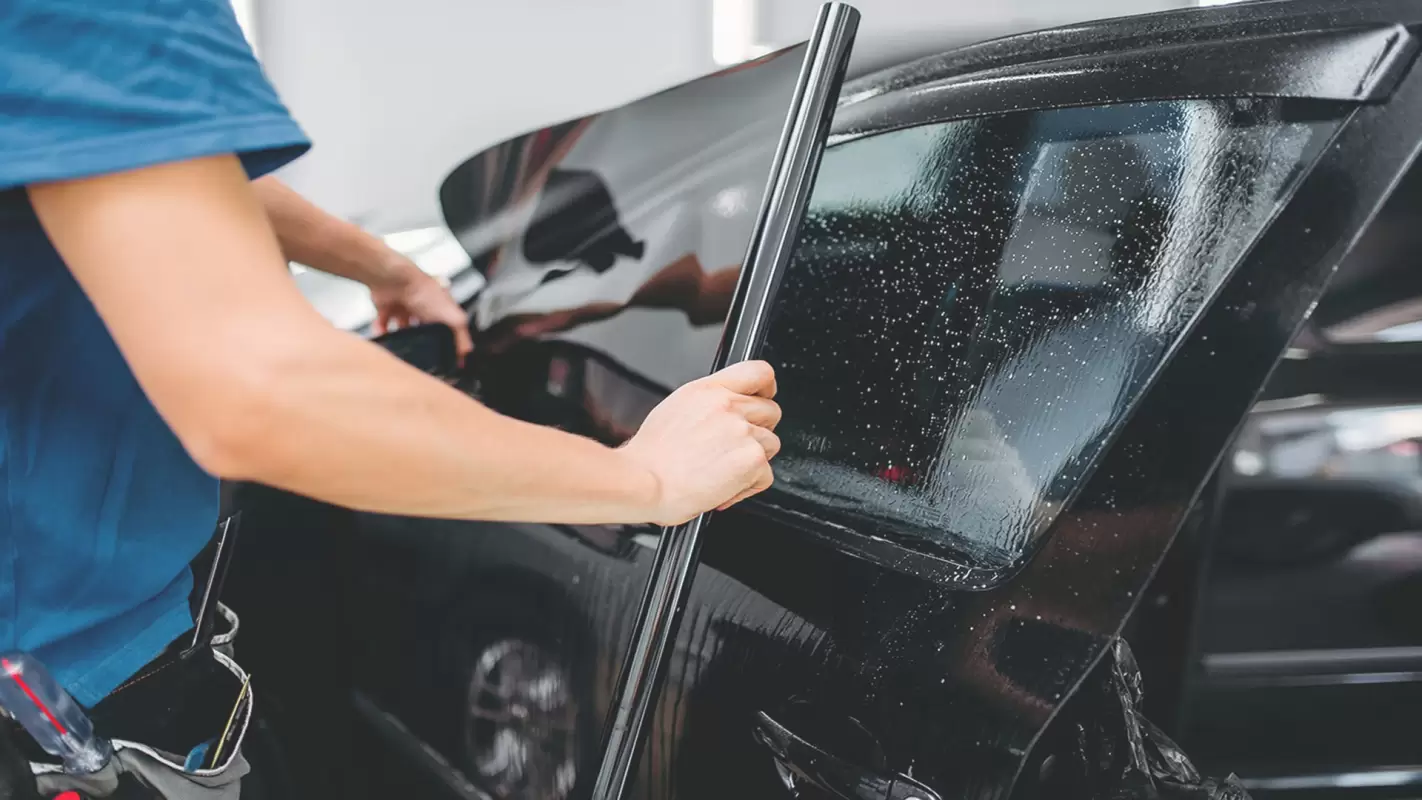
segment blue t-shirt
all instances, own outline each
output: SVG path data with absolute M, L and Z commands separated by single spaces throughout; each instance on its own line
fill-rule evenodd
M 40 658 L 79 702 L 92 706 L 193 626 L 188 601 L 193 582 L 188 565 L 211 537 L 218 509 L 218 482 L 198 468 L 146 399 L 100 319 L 45 236 L 27 201 L 26 184 L 103 174 L 212 154 L 238 153 L 253 178 L 295 158 L 310 145 L 262 73 L 226 0 L 8 0 L 0 3 L 0 493 L 0 650 L 21 649 Z

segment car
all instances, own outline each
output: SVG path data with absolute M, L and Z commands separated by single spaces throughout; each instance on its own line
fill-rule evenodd
M 1418 599 L 1418 390 L 1406 300 L 1422 293 L 1412 272 L 1413 159 L 1422 141 L 1422 73 L 1414 69 L 1422 2 L 1283 0 L 1103 21 L 976 44 L 859 77 L 844 86 L 792 258 L 768 319 L 761 353 L 777 368 L 785 418 L 773 489 L 714 517 L 632 786 L 635 798 L 988 798 L 1153 797 L 1171 787 L 1301 798 L 1339 789 L 1401 799 L 1421 786 Z M 227 500 L 242 509 L 243 540 L 228 584 L 273 745 L 262 753 L 299 792 L 349 797 L 576 798 L 590 793 L 612 697 L 661 533 L 655 526 L 587 526 L 422 519 L 353 512 L 259 486 L 239 486 Z M 472 155 L 439 188 L 446 221 L 479 279 L 469 306 L 477 356 L 457 367 L 440 328 L 413 328 L 377 341 L 499 412 L 617 445 L 672 388 L 706 373 L 732 300 L 798 61 L 794 47 L 601 114 L 547 127 Z M 1200 778 L 1167 733 L 1217 782 Z

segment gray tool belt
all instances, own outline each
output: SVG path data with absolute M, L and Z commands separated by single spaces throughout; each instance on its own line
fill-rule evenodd
M 51 797 L 66 791 L 76 791 L 85 797 L 102 798 L 119 795 L 123 797 L 146 796 L 171 800 L 238 800 L 242 778 L 249 772 L 249 766 L 240 751 L 253 715 L 254 696 L 246 673 L 231 656 L 239 624 L 238 615 L 220 604 L 216 607 L 228 624 L 227 630 L 211 638 L 212 656 L 220 667 L 231 674 L 232 697 L 229 706 L 235 710 L 230 716 L 231 734 L 225 741 L 217 764 L 206 768 L 184 769 L 185 757 L 142 742 L 113 738 L 114 758 L 98 773 L 77 776 L 63 773 L 57 764 L 30 762 L 41 796 Z M 221 739 L 229 718 L 214 717 L 213 729 L 204 738 Z M 134 783 L 141 785 L 147 791 L 136 793 Z

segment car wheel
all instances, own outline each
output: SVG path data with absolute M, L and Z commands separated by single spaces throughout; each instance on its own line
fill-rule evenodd
M 539 592 L 525 583 L 495 588 L 487 582 L 476 599 L 466 606 L 461 623 L 446 630 L 463 632 L 462 645 L 449 641 L 456 651 L 455 689 L 459 713 L 452 754 L 469 780 L 497 800 L 563 800 L 575 796 L 574 786 L 592 769 L 584 762 L 597 752 L 597 723 L 591 698 L 592 668 L 584 643 L 588 641 L 582 618 L 551 592 Z
M 468 688 L 464 742 L 466 759 L 479 784 L 499 798 L 527 798 L 531 800 L 563 800 L 570 795 L 577 778 L 579 753 L 579 706 L 569 665 L 533 642 L 517 638 L 504 638 L 489 642 L 476 654 Z

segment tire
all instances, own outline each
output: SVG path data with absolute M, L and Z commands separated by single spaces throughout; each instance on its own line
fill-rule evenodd
M 451 655 L 451 686 L 446 696 L 460 712 L 454 731 L 453 760 L 469 780 L 498 800 L 566 800 L 575 796 L 579 780 L 591 780 L 598 746 L 598 728 L 592 689 L 595 659 L 589 657 L 587 626 L 556 589 L 537 589 L 531 583 L 507 583 L 503 591 L 487 584 L 475 597 L 464 603 L 443 650 Z

